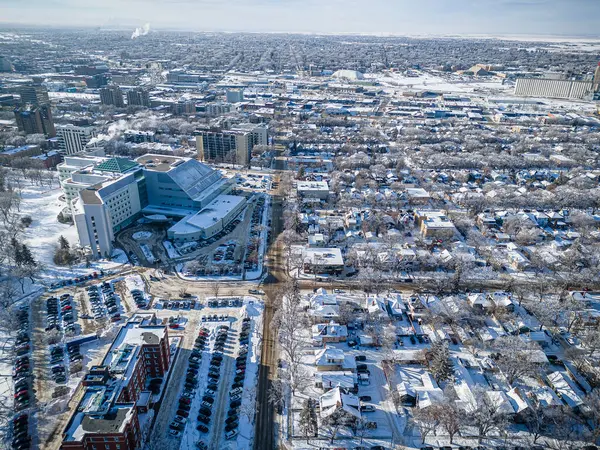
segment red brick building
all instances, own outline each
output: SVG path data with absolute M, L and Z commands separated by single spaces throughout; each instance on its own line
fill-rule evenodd
M 153 378 L 164 377 L 169 368 L 170 352 L 167 326 L 144 325 L 140 322 L 130 322 L 122 327 L 101 365 L 92 367 L 82 382 L 86 390 L 84 396 L 64 432 L 61 450 L 131 450 L 139 448 L 142 439 L 138 415 L 147 412 L 149 395 L 146 391 L 147 382 Z M 145 398 L 138 406 L 139 397 Z

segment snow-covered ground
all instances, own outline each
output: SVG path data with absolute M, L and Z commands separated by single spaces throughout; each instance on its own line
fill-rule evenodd
M 140 248 L 142 251 L 148 263 L 152 264 L 155 262 L 155 258 L 150 248 L 145 244 L 140 244 Z
M 250 345 L 247 362 L 246 375 L 244 382 L 242 403 L 240 419 L 240 424 L 238 430 L 238 436 L 235 445 L 232 449 L 249 449 L 253 448 L 254 429 L 254 415 L 247 414 L 248 411 L 254 411 L 256 402 L 256 388 L 258 381 L 258 372 L 260 360 L 262 341 L 263 317 L 264 305 L 259 301 L 255 299 L 251 305 L 247 300 L 242 311 L 242 315 L 246 315 L 252 319 Z
M 132 274 L 134 275 L 129 275 L 125 277 L 125 282 L 126 286 L 129 290 L 130 291 L 134 290 L 138 290 L 144 293 L 145 293 L 145 287 L 146 287 L 144 282 L 139 274 Z
M 169 258 L 173 259 L 178 258 L 181 256 L 180 254 L 170 241 L 163 241 L 163 245 L 167 252 Z
M 78 241 L 77 231 L 74 225 L 58 223 L 57 215 L 66 207 L 66 203 L 58 198 L 62 196 L 62 190 L 55 185 L 51 189 L 47 186 L 33 186 L 24 184 L 22 188 L 22 201 L 19 213 L 23 216 L 30 216 L 34 221 L 25 231 L 24 237 L 27 244 L 31 249 L 35 258 L 42 263 L 50 270 L 56 268 L 53 262 L 54 251 L 59 237 L 64 236 L 73 247 Z
M 425 90 L 441 91 L 457 93 L 471 93 L 483 90 L 488 90 L 502 92 L 513 92 L 513 86 L 507 85 L 503 85 L 501 79 L 497 78 L 476 78 L 469 76 L 462 76 L 454 74 L 447 74 L 443 73 L 435 74 L 428 72 L 416 71 L 412 71 L 416 76 L 408 76 L 402 73 L 369 74 L 365 74 L 365 78 L 375 80 L 388 87 L 407 89 L 420 91 Z
M 139 240 L 148 239 L 152 237 L 152 232 L 148 231 L 138 231 L 140 232 L 133 233 L 132 238 L 135 240 Z
M 91 261 L 88 268 L 84 262 L 70 268 L 56 265 L 53 261 L 54 252 L 60 236 L 64 236 L 73 248 L 78 246 L 78 235 L 74 225 L 60 223 L 57 219 L 58 214 L 65 208 L 66 203 L 60 199 L 62 192 L 55 182 L 54 187 L 42 186 L 35 186 L 22 181 L 20 185 L 22 200 L 18 214 L 23 217 L 28 216 L 32 218 L 32 224 L 24 230 L 23 240 L 30 248 L 34 258 L 42 264 L 43 269 L 38 277 L 43 284 L 47 285 L 58 281 L 75 277 L 101 270 L 108 271 L 128 262 L 127 257 L 121 250 L 115 250 L 112 260 Z M 25 292 L 32 292 L 40 287 L 32 284 L 27 280 L 25 286 Z

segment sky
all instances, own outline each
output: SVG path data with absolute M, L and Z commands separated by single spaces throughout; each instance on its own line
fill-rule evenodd
M 59 26 L 134 27 L 150 22 L 153 29 L 178 29 L 194 31 L 308 32 L 327 33 L 374 33 L 404 35 L 510 35 L 577 36 L 600 37 L 600 0 L 86 0 L 0 0 L 0 23 Z

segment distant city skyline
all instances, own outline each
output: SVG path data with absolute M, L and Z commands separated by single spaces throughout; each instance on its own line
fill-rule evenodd
M 600 0 L 371 0 L 367 2 L 353 0 L 104 0 L 82 6 L 80 0 L 0 0 L 0 8 L 3 12 L 0 23 L 18 25 L 115 27 L 140 26 L 145 23 L 151 23 L 154 29 L 179 29 L 193 31 L 349 33 L 365 33 L 407 35 L 508 35 L 581 36 L 600 37 L 598 22 L 600 15 Z

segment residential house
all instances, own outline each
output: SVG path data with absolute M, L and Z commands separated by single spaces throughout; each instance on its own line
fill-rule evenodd
M 345 371 L 356 372 L 356 361 L 352 355 L 346 355 L 344 350 L 330 347 L 326 347 L 323 349 L 316 351 L 315 356 L 315 366 L 319 372 L 332 371 Z
M 347 326 L 341 325 L 333 321 L 325 324 L 322 323 L 313 325 L 312 330 L 312 335 L 313 345 L 321 345 L 329 343 L 345 342 L 348 336 Z

